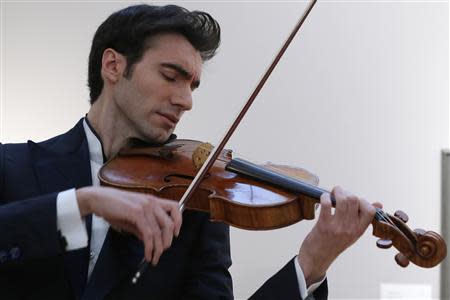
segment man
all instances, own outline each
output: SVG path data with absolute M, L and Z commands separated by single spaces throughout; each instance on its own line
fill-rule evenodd
M 172 134 L 183 113 L 192 108 L 192 93 L 200 84 L 202 63 L 213 57 L 220 40 L 220 27 L 212 17 L 203 12 L 191 12 L 176 6 L 159 7 L 138 5 L 114 13 L 98 29 L 93 40 L 89 61 L 89 82 L 91 107 L 87 115 L 69 132 L 41 143 L 0 145 L 0 231 L 0 282 L 3 299 L 67 299 L 228 299 L 232 298 L 232 283 L 228 269 L 231 264 L 229 249 L 229 230 L 226 225 L 209 222 L 207 214 L 189 211 L 181 215 L 176 202 L 147 195 L 128 192 L 98 186 L 97 172 L 103 163 L 136 140 L 154 144 L 162 144 L 174 138 Z M 325 273 L 336 257 L 359 238 L 373 218 L 376 209 L 369 203 L 336 187 L 333 192 L 337 204 L 335 214 L 331 214 L 330 194 L 323 194 L 321 201 L 322 208 L 317 224 L 304 240 L 298 255 L 259 289 L 251 298 L 257 299 L 299 299 L 311 294 L 320 299 L 327 297 Z M 134 286 L 130 281 L 142 257 L 153 264 Z

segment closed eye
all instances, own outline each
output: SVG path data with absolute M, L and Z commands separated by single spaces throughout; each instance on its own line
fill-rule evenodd
M 175 82 L 176 80 L 176 78 L 169 76 L 163 73 L 161 73 L 161 74 L 166 81 L 171 82 Z

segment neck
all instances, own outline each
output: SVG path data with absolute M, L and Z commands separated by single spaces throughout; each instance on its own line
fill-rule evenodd
M 105 153 L 107 160 L 114 156 L 125 146 L 130 143 L 132 136 L 128 128 L 131 128 L 128 120 L 124 117 L 122 112 L 113 105 L 108 105 L 108 103 L 112 103 L 112 101 L 107 101 L 106 96 L 101 95 L 91 107 L 87 115 L 89 122 L 101 139 L 104 155 Z

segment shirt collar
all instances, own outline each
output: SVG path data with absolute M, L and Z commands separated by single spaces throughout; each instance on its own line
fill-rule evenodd
M 85 133 L 87 138 L 88 146 L 89 150 L 90 160 L 98 164 L 103 165 L 103 164 L 106 160 L 103 151 L 102 143 L 100 138 L 92 127 L 87 118 L 86 116 L 83 121 L 83 125 Z
M 103 150 L 103 146 L 100 138 L 90 123 L 86 116 L 83 120 L 83 125 L 85 133 L 87 138 L 89 151 L 90 159 L 91 160 L 98 164 L 103 165 L 107 160 Z M 176 139 L 178 137 L 174 134 L 171 134 L 167 141 L 163 144 L 170 142 Z

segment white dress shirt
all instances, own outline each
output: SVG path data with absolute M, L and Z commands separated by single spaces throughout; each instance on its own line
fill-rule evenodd
M 88 246 L 88 237 L 84 223 L 84 219 L 81 217 L 76 196 L 75 189 L 71 189 L 59 193 L 57 197 L 57 226 L 61 233 L 65 238 L 67 242 L 66 251 L 79 249 Z M 92 217 L 92 223 L 90 249 L 90 257 L 88 275 L 89 278 L 93 270 L 108 230 L 109 225 L 104 219 L 99 217 L 94 214 Z M 99 180 L 97 175 L 99 170 L 103 164 L 103 153 L 101 143 L 99 139 L 90 127 L 85 119 L 83 124 L 88 144 L 90 159 L 91 171 L 93 186 L 99 186 Z M 304 299 L 314 291 L 326 278 L 307 287 L 303 273 L 297 259 L 295 259 L 295 268 L 299 285 L 300 296 Z

